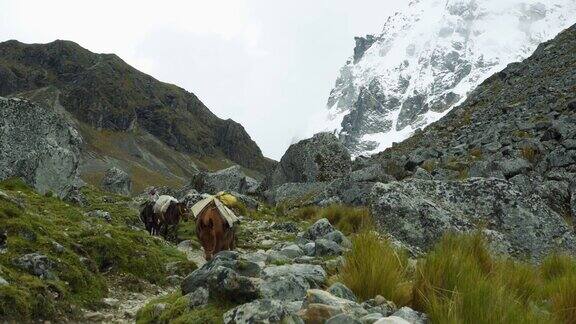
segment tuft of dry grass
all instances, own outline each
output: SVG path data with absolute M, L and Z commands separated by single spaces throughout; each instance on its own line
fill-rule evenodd
M 354 207 L 338 204 L 335 204 L 322 208 L 315 206 L 307 206 L 294 210 L 289 216 L 297 220 L 314 221 L 323 218 L 329 219 L 330 223 L 344 233 L 347 234 L 357 233 L 365 229 L 371 229 L 373 226 L 373 219 L 368 209 L 364 207 Z
M 381 295 L 401 306 L 409 304 L 411 296 L 411 283 L 409 279 L 408 266 L 408 260 L 406 254 L 402 251 L 395 249 L 388 241 L 380 239 L 374 232 L 369 231 L 365 231 L 353 237 L 352 242 L 353 246 L 351 251 L 345 255 L 345 260 L 344 265 L 338 276 L 338 281 L 340 281 L 352 290 L 359 298 L 363 300 L 371 298 L 377 295 Z

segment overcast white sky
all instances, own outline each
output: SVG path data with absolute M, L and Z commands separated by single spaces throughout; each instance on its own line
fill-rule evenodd
M 231 118 L 241 123 L 267 156 L 278 160 L 291 142 L 308 135 L 310 115 L 325 109 L 325 104 L 339 69 L 353 52 L 354 36 L 378 32 L 388 16 L 407 0 L 293 0 L 287 1 L 253 0 L 209 1 L 193 0 L 134 1 L 118 0 L 82 1 L 74 0 L 0 0 L 0 41 L 15 39 L 28 43 L 44 43 L 59 39 L 71 40 L 94 52 L 117 54 L 130 64 L 160 80 L 176 84 L 194 93 L 220 118 Z

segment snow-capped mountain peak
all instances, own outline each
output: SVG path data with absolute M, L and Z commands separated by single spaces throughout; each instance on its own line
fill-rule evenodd
M 325 130 L 336 130 L 353 155 L 368 154 L 381 151 L 387 147 L 410 136 L 415 130 L 437 120 L 465 98 L 467 93 L 489 76 L 502 69 L 508 64 L 528 57 L 540 43 L 551 38 L 575 21 L 576 13 L 576 0 L 412 0 L 404 11 L 395 14 L 388 18 L 380 34 L 357 38 L 353 55 L 342 68 L 329 97 Z

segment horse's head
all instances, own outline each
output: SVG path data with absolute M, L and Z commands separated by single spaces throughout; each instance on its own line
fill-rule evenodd
M 183 220 L 188 221 L 190 218 L 190 211 L 186 202 L 178 202 L 180 203 L 176 203 L 176 208 L 178 212 L 178 213 Z

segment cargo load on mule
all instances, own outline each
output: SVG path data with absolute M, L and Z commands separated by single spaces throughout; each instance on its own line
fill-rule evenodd
M 231 206 L 235 204 L 236 198 L 230 194 L 222 193 L 216 195 L 207 197 L 194 205 L 191 209 L 193 214 L 196 219 L 196 234 L 204 250 L 206 260 L 212 259 L 213 255 L 223 250 L 231 250 L 235 249 L 235 227 L 239 220 L 232 210 L 225 205 Z

